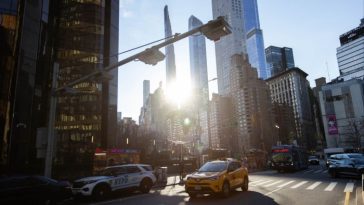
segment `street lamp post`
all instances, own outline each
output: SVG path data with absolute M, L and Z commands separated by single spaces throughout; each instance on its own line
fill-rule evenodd
M 108 76 L 107 72 L 118 67 L 135 60 L 139 60 L 147 64 L 156 65 L 160 61 L 164 60 L 165 56 L 157 49 L 159 49 L 187 37 L 199 32 L 203 34 L 209 39 L 214 41 L 218 41 L 222 37 L 231 33 L 229 24 L 225 21 L 223 17 L 218 17 L 218 18 L 182 34 L 175 34 L 172 38 L 136 54 L 122 60 L 114 64 L 107 66 L 103 69 L 95 71 L 69 83 L 58 88 L 57 89 L 58 66 L 54 66 L 51 93 L 50 105 L 47 143 L 45 164 L 44 175 L 50 178 L 52 173 L 52 169 L 54 138 L 54 126 L 55 122 L 56 102 L 56 95 L 57 93 L 85 81 L 94 78 L 98 76 Z

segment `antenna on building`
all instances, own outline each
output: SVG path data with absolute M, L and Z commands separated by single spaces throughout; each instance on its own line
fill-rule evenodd
M 327 61 L 325 61 L 327 73 L 328 75 L 329 81 L 330 83 L 331 79 L 329 72 L 328 65 Z

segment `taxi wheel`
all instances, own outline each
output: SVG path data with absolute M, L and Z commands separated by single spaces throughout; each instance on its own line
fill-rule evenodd
M 225 181 L 222 187 L 222 191 L 221 193 L 222 197 L 226 198 L 229 197 L 230 193 L 230 186 L 228 182 L 226 181 Z
M 248 186 L 249 182 L 249 181 L 247 177 L 244 177 L 244 181 L 242 187 L 241 186 L 242 191 L 247 191 L 248 189 L 249 184 Z
M 93 198 L 96 200 L 100 200 L 104 198 L 109 195 L 110 191 L 110 188 L 108 186 L 104 185 L 100 185 L 96 186 L 92 193 Z
M 331 174 L 332 179 L 333 178 L 337 178 L 337 174 L 336 171 L 332 171 Z
M 149 193 L 150 190 L 152 186 L 152 183 L 150 179 L 143 179 L 140 185 L 140 188 L 139 188 L 142 193 Z

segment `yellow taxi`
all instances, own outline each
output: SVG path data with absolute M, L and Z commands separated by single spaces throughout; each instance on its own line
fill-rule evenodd
M 185 190 L 191 198 L 196 197 L 197 194 L 220 194 L 224 197 L 228 197 L 232 189 L 240 188 L 244 191 L 248 191 L 248 185 L 249 181 L 248 176 L 248 170 L 240 164 L 242 163 L 237 160 L 231 159 L 227 159 L 225 160 L 217 160 L 208 162 L 203 165 L 199 170 L 194 173 L 187 175 L 185 185 Z

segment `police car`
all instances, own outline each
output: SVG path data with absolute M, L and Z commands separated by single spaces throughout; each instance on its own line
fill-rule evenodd
M 72 188 L 72 193 L 77 196 L 91 196 L 96 199 L 100 199 L 109 194 L 110 192 L 118 190 L 135 188 L 140 190 L 143 193 L 148 193 L 153 185 L 156 181 L 156 178 L 150 165 L 142 164 L 128 164 L 124 165 L 120 165 L 107 167 L 103 170 L 99 172 L 98 176 L 94 176 L 90 177 L 82 178 L 74 181 Z

